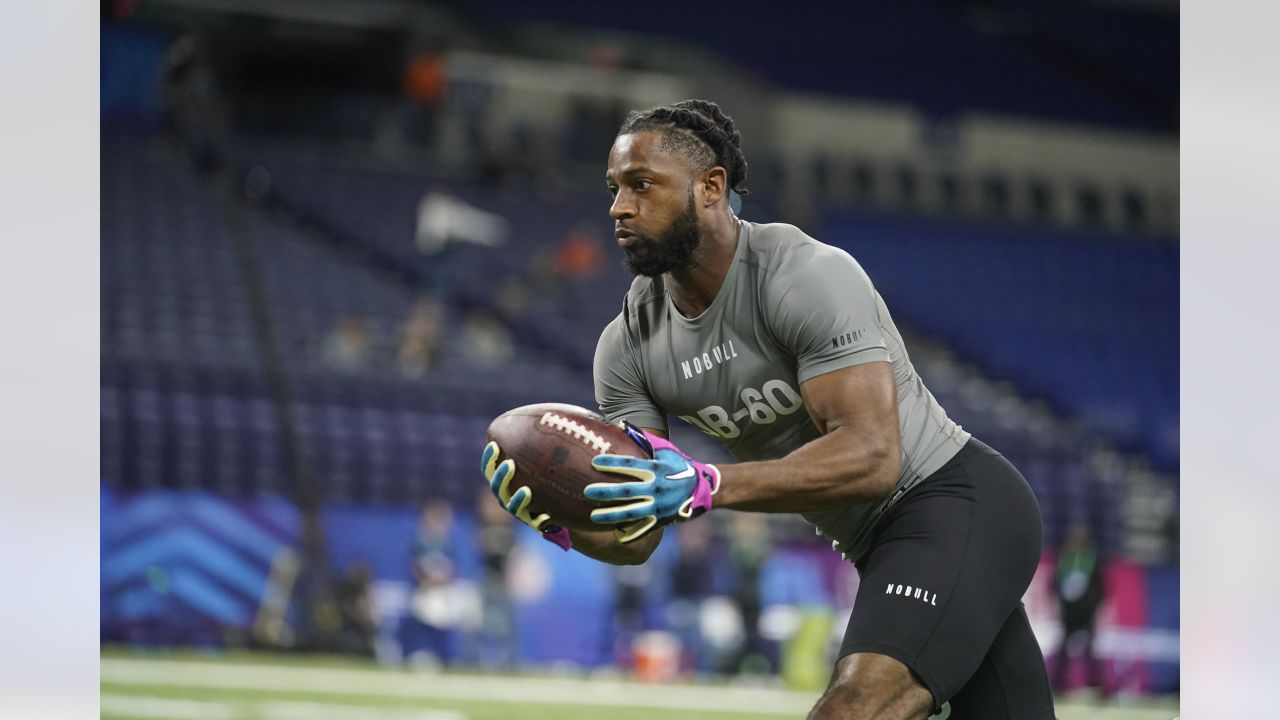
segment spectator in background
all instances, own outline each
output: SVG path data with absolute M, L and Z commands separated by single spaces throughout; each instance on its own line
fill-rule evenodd
M 711 671 L 712 652 L 702 633 L 701 621 L 703 605 L 715 592 L 715 568 L 717 564 L 712 557 L 713 523 L 691 523 L 679 527 L 677 535 L 677 557 L 671 572 L 672 583 L 670 603 L 667 608 L 668 623 L 671 630 L 681 639 L 681 671 Z
M 372 656 L 377 632 L 377 622 L 372 608 L 371 595 L 373 575 L 368 565 L 362 561 L 356 561 L 349 565 L 336 590 L 336 598 L 340 620 L 340 629 L 338 637 L 339 648 L 342 652 L 368 656 Z
M 400 374 L 406 378 L 415 379 L 422 376 L 432 367 L 437 355 L 442 326 L 442 309 L 438 300 L 431 296 L 424 296 L 415 302 L 403 327 L 397 361 Z
M 1055 665 L 1053 680 L 1055 690 L 1060 694 L 1067 689 L 1072 647 L 1083 650 L 1088 686 L 1097 688 L 1106 696 L 1101 669 L 1094 651 L 1096 614 L 1105 597 L 1101 558 L 1087 525 L 1076 523 L 1070 530 L 1057 560 L 1054 584 L 1054 592 L 1060 607 L 1062 626 L 1062 639 Z
M 647 565 L 620 565 L 613 568 L 615 594 L 612 621 L 614 630 L 612 650 L 616 665 L 620 668 L 631 668 L 636 638 L 650 626 L 646 615 L 647 591 L 653 580 L 653 568 Z
M 523 273 L 517 277 L 509 278 L 495 296 L 499 308 L 503 310 L 508 318 L 519 318 L 527 312 L 530 300 L 534 298 L 555 304 L 565 302 L 566 289 L 572 284 L 598 276 L 603 268 L 604 252 L 591 223 L 583 221 L 568 232 L 549 253 L 538 252 L 531 255 Z
M 511 322 L 518 321 L 525 317 L 534 305 L 537 299 L 543 299 L 547 296 L 540 288 L 522 276 L 514 276 L 503 280 L 494 297 L 495 309 Z M 532 264 L 536 269 L 537 263 L 536 257 Z
M 406 657 L 415 665 L 430 667 L 450 663 L 453 659 L 451 631 L 460 624 L 463 612 L 455 589 L 457 549 L 455 545 L 453 508 L 444 500 L 431 500 L 424 506 L 414 542 L 412 570 L 417 585 L 410 600 L 410 612 L 401 628 L 401 636 Z
M 358 370 L 366 368 L 373 362 L 373 333 L 368 319 L 344 314 L 339 320 L 324 342 L 321 351 L 321 361 L 328 367 L 341 370 Z
M 759 630 L 762 609 L 761 578 L 764 565 L 772 550 L 767 519 L 763 514 L 739 513 L 734 516 L 730 525 L 730 565 L 733 571 L 732 596 L 742 616 L 744 638 L 737 651 L 730 654 L 722 669 L 727 674 L 749 673 L 754 674 L 766 674 L 775 671 L 775 663 L 767 642 Z
M 325 530 L 318 516 L 313 513 L 304 513 L 302 519 L 302 536 L 297 548 L 296 578 L 292 584 L 282 583 L 277 587 L 291 594 L 284 620 L 286 628 L 266 629 L 272 643 L 300 650 L 314 652 L 332 652 L 339 649 L 338 637 L 341 626 L 337 602 L 337 588 L 336 573 L 325 552 Z
M 509 550 L 514 542 L 514 528 L 510 517 L 501 506 L 493 502 L 490 491 L 483 490 L 477 502 L 477 515 L 479 522 L 476 538 L 480 550 L 481 568 L 480 594 L 481 598 L 481 614 L 480 627 L 473 640 L 473 657 L 481 667 L 502 669 L 512 667 L 516 659 L 516 644 L 514 610 L 508 583 L 508 566 Z
M 514 343 L 505 325 L 486 309 L 475 309 L 467 316 L 462 327 L 460 348 L 464 361 L 477 366 L 489 368 L 498 368 L 507 365 L 513 360 L 515 352 Z
M 448 75 L 446 62 L 442 53 L 434 49 L 419 53 L 409 60 L 405 67 L 403 79 L 403 93 L 408 105 L 405 134 L 412 144 L 430 147 L 435 141 L 438 119 L 448 86 Z
M 175 38 L 167 52 L 161 90 L 166 122 L 172 138 L 197 168 L 210 168 L 219 162 L 219 144 L 229 131 L 230 121 L 227 108 L 210 55 L 209 44 L 204 38 L 191 34 L 184 34 Z
M 586 96 L 581 96 L 570 99 L 564 130 L 561 134 L 563 153 L 570 160 L 581 162 L 597 162 L 599 149 L 612 143 L 614 134 L 628 111 L 618 100 Z M 593 57 L 599 57 L 602 62 L 594 67 L 600 74 L 606 76 L 616 71 L 616 58 L 610 56 L 613 49 L 600 47 L 598 56 L 593 50 Z
M 555 250 L 554 257 L 556 271 L 564 280 L 573 281 L 598 276 L 603 266 L 603 250 L 592 225 L 582 221 L 560 241 Z

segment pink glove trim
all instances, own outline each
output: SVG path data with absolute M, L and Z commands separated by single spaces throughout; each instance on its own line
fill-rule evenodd
M 698 463 L 691 460 L 700 478 L 704 478 L 706 482 L 699 482 L 694 491 L 689 508 L 689 518 L 695 517 L 712 509 L 712 497 L 718 490 L 720 483 L 720 475 L 718 470 L 714 465 Z
M 668 440 L 656 435 L 642 431 L 655 453 L 660 449 L 670 450 L 682 456 L 694 469 L 699 479 L 690 498 L 690 502 L 681 508 L 681 514 L 687 518 L 695 517 L 712 509 L 712 497 L 718 490 L 721 478 L 718 469 L 713 465 L 704 463 L 694 460 Z
M 563 527 L 556 527 L 556 530 L 547 530 L 542 533 L 542 537 L 556 545 L 566 552 L 572 549 L 572 541 L 568 529 Z

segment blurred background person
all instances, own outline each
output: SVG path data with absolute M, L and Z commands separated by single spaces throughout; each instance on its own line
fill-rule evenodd
M 1062 640 L 1054 663 L 1053 683 L 1056 693 L 1068 691 L 1073 657 L 1082 656 L 1086 682 L 1085 687 L 1095 688 L 1105 697 L 1109 694 L 1095 650 L 1097 612 L 1107 596 L 1103 571 L 1104 564 L 1087 524 L 1073 525 L 1057 558 L 1053 586 L 1060 613 L 1062 632 Z
M 735 513 L 729 523 L 729 565 L 731 569 L 730 593 L 741 615 L 743 636 L 740 645 L 723 661 L 722 671 L 730 675 L 746 674 L 763 675 L 775 671 L 777 666 L 776 646 L 765 639 L 761 629 L 763 602 L 761 589 L 762 571 L 770 556 L 771 546 L 767 516 L 753 513 Z
M 402 328 L 397 359 L 400 374 L 407 378 L 418 378 L 428 371 L 437 360 L 443 328 L 442 309 L 438 300 L 430 296 L 425 296 L 416 301 Z
M 412 666 L 429 668 L 449 664 L 455 659 L 454 632 L 461 624 L 464 611 L 460 597 L 456 592 L 458 541 L 456 537 L 453 508 L 444 500 L 433 500 L 424 505 L 413 545 L 413 572 L 416 585 L 410 600 L 410 612 L 401 631 L 404 656 Z
M 339 652 L 373 657 L 377 631 L 377 620 L 374 613 L 371 595 L 372 591 L 373 573 L 367 563 L 356 561 L 349 565 L 338 584 L 336 598 L 341 626 L 338 639 Z
M 604 264 L 604 252 L 593 225 L 586 223 L 580 223 L 564 236 L 556 248 L 554 255 L 557 272 L 567 281 L 574 281 L 593 278 L 598 276 Z
M 643 565 L 610 567 L 613 583 L 613 596 L 611 620 L 611 632 L 605 636 L 605 643 L 617 668 L 627 670 L 634 668 L 637 643 L 653 625 L 649 613 L 651 604 L 654 576 L 653 568 Z
M 494 502 L 489 490 L 481 490 L 475 505 L 479 523 L 475 538 L 480 551 L 481 573 L 480 579 L 481 617 L 478 629 L 471 639 L 474 661 L 481 667 L 491 669 L 510 669 L 516 665 L 518 649 L 514 600 L 510 588 L 509 568 L 510 552 L 515 538 L 513 521 L 503 508 Z
M 303 537 L 299 555 L 302 561 L 296 575 L 296 581 L 291 588 L 293 592 L 286 620 L 287 630 L 279 636 L 285 647 L 296 647 L 308 651 L 321 652 L 335 648 L 336 637 L 341 628 L 336 602 L 334 568 L 313 552 L 308 552 L 308 548 L 316 548 L 323 544 L 324 531 L 314 522 L 304 521 Z
M 372 329 L 366 319 L 354 316 L 342 316 L 325 340 L 321 349 L 321 360 L 325 365 L 338 370 L 353 371 L 365 369 L 374 362 L 375 342 Z
M 462 361 L 484 368 L 495 369 L 511 364 L 516 355 L 515 344 L 505 325 L 491 312 L 485 309 L 479 308 L 473 310 L 465 317 L 459 335 L 459 347 Z
M 397 129 L 402 139 L 414 145 L 431 148 L 436 142 L 440 117 L 448 89 L 448 69 L 444 54 L 439 48 L 426 48 L 411 57 L 405 65 L 403 76 L 403 92 L 404 102 Z
M 717 595 L 718 583 L 722 585 L 724 581 L 718 570 L 724 566 L 725 558 L 715 550 L 714 523 L 699 523 L 682 526 L 676 535 L 677 554 L 670 572 L 671 582 L 671 598 L 666 610 L 668 625 L 680 640 L 681 646 L 680 670 L 687 673 L 708 673 L 716 671 L 714 649 L 709 639 L 704 636 L 703 619 L 707 601 Z

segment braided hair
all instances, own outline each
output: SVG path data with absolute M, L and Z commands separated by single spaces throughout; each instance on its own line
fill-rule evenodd
M 731 118 L 714 102 L 700 99 L 689 99 L 670 105 L 659 106 L 646 111 L 632 111 L 625 118 L 617 135 L 653 131 L 661 133 L 664 148 L 680 152 L 703 170 L 716 166 L 724 167 L 727 175 L 729 190 L 745 196 L 749 191 L 743 184 L 746 178 L 748 165 L 741 149 L 741 135 Z

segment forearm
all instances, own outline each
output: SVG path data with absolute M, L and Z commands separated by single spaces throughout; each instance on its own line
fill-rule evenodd
M 837 428 L 777 460 L 750 462 L 720 466 L 722 481 L 715 499 L 715 508 L 767 512 L 810 512 L 829 508 L 835 503 L 876 502 L 888 496 L 896 484 L 901 468 L 900 445 L 896 442 L 871 442 L 854 436 L 850 428 Z
M 612 530 L 586 531 L 570 529 L 570 534 L 573 544 L 573 549 L 596 560 L 615 565 L 638 565 L 646 561 L 660 542 L 664 531 L 660 528 L 633 542 L 624 544 L 617 541 Z

